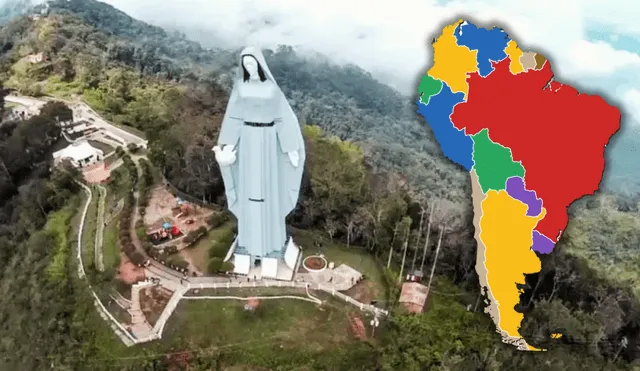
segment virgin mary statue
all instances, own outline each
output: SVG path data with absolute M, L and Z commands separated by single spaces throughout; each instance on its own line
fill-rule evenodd
M 252 47 L 247 47 L 241 53 L 239 61 L 239 73 L 235 81 L 222 124 L 217 144 L 213 149 L 222 174 L 229 209 L 238 219 L 238 233 L 235 253 L 250 254 L 253 260 L 282 252 L 287 240 L 285 218 L 297 205 L 305 158 L 305 148 L 300 126 L 296 116 L 273 77 L 260 50 Z

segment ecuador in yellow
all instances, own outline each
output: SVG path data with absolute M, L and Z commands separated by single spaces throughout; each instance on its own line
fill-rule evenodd
M 514 307 L 519 303 L 522 290 L 518 288 L 517 284 L 525 285 L 525 274 L 531 274 L 541 271 L 541 262 L 532 249 L 532 232 L 536 225 L 546 214 L 544 207 L 540 215 L 533 217 L 527 215 L 527 205 L 513 198 L 504 190 L 497 191 L 489 190 L 481 204 L 482 214 L 479 223 L 480 230 L 479 237 L 485 249 L 486 280 L 491 294 L 498 318 L 496 322 L 505 342 L 525 344 L 519 331 L 524 315 L 516 311 Z M 537 350 L 527 344 L 527 350 Z

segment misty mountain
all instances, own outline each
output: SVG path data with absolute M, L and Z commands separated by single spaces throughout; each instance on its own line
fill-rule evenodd
M 0 8 L 0 24 L 4 25 L 5 24 L 15 17 L 24 14 L 28 11 L 32 10 L 34 6 L 36 6 L 43 1 L 37 0 L 5 0 Z
M 459 200 L 468 190 L 454 196 L 448 191 L 435 190 L 424 182 L 441 181 L 449 187 L 466 188 L 467 181 L 457 167 L 444 158 L 432 133 L 422 118 L 415 114 L 414 98 L 404 96 L 389 86 L 378 81 L 368 72 L 354 65 L 337 65 L 325 57 L 302 55 L 290 47 L 283 46 L 276 51 L 265 53 L 269 66 L 303 122 L 318 125 L 343 139 L 351 139 L 362 143 L 374 167 L 406 174 L 416 190 L 431 195 Z M 228 89 L 237 63 L 237 50 L 218 48 L 206 48 L 177 31 L 168 31 L 135 19 L 110 5 L 92 0 L 53 0 L 48 3 L 48 11 L 53 14 L 71 14 L 81 18 L 101 31 L 137 46 L 151 59 L 157 58 L 172 71 L 172 78 L 194 78 L 200 81 L 214 81 Z M 607 151 L 608 166 L 602 186 L 608 189 L 628 193 L 637 192 L 640 188 L 636 179 L 640 179 L 640 169 L 633 164 L 640 135 L 632 130 L 622 130 Z M 15 14 L 27 12 L 32 1 L 14 1 L 3 14 Z M 224 35 L 211 35 L 212 40 L 222 40 Z M 435 179 L 433 173 L 440 174 Z

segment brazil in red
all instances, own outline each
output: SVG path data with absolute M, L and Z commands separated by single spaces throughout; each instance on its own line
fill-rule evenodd
M 571 86 L 556 81 L 549 61 L 539 53 L 523 50 L 502 28 L 482 28 L 462 19 L 445 27 L 433 43 L 433 65 L 422 78 L 419 87 L 418 111 L 430 126 L 445 156 L 470 172 L 474 213 L 475 238 L 478 246 L 476 270 L 488 301 L 487 311 L 505 342 L 524 350 L 542 350 L 529 345 L 519 332 L 524 315 L 516 310 L 526 275 L 540 272 L 541 264 L 538 255 L 551 253 L 566 227 L 568 220 L 567 208 L 575 201 L 598 190 L 605 166 L 604 151 L 610 139 L 620 128 L 621 111 L 598 96 L 581 93 Z

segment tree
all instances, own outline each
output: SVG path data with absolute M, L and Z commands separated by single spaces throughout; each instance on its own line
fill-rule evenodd
M 234 264 L 230 261 L 226 261 L 225 263 L 224 261 L 220 267 L 220 271 L 225 272 L 232 272 L 234 269 Z
M 221 269 L 222 268 L 223 262 L 222 258 L 216 257 L 214 257 L 209 260 L 208 265 L 208 272 L 211 273 L 218 273 Z
M 131 153 L 136 153 L 139 149 L 139 147 L 134 143 L 129 143 L 127 146 L 127 150 Z
M 223 242 L 217 241 L 212 246 L 209 251 L 209 257 L 225 258 L 226 254 L 230 247 L 229 245 Z

